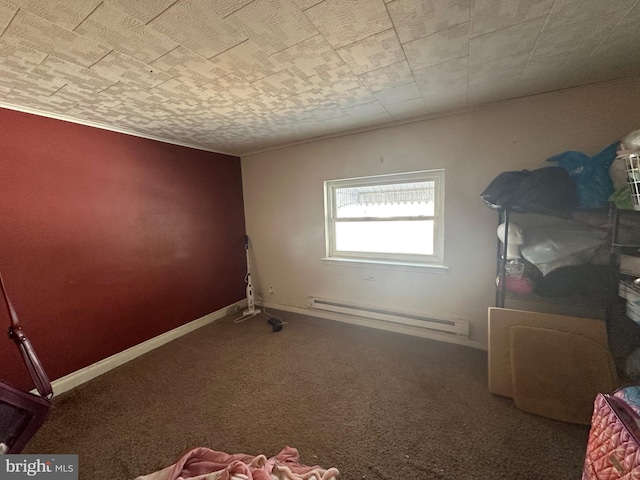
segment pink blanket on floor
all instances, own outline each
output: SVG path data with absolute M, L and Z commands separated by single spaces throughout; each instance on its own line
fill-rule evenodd
M 276 456 L 268 458 L 264 455 L 252 456 L 244 454 L 229 454 L 212 450 L 202 447 L 193 449 L 183 456 L 174 464 L 166 468 L 148 475 L 137 477 L 136 480 L 180 480 L 184 479 L 199 480 L 337 480 L 340 472 L 335 468 L 324 469 L 318 466 L 306 466 L 299 463 L 299 454 L 296 448 L 287 446 Z

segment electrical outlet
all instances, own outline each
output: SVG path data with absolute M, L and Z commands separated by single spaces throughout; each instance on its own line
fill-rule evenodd
M 268 293 L 270 294 L 274 294 L 274 288 L 271 284 L 268 289 Z

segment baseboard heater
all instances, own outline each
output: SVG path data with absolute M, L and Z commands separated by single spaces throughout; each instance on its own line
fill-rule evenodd
M 308 306 L 313 309 L 322 310 L 337 313 L 378 320 L 386 322 L 420 328 L 435 332 L 454 335 L 460 337 L 469 338 L 469 323 L 465 320 L 436 319 L 419 315 L 419 314 L 387 310 L 380 307 L 367 306 L 315 297 L 309 297 L 308 302 Z

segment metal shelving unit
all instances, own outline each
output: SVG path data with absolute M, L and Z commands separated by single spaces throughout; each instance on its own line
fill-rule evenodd
M 610 229 L 609 264 L 611 268 L 610 291 L 603 294 L 604 300 L 575 295 L 561 298 L 543 297 L 535 294 L 529 295 L 518 295 L 507 292 L 505 288 L 506 282 L 501 280 L 496 287 L 496 296 L 495 303 L 497 307 L 508 307 L 512 308 L 595 318 L 600 318 L 606 322 L 610 349 L 619 371 L 623 371 L 626 357 L 635 349 L 640 347 L 640 324 L 626 316 L 625 299 L 618 295 L 619 283 L 625 276 L 619 272 L 620 254 L 640 256 L 640 211 L 618 209 L 612 203 L 608 207 L 595 210 L 605 216 Z M 497 277 L 504 279 L 506 275 L 508 236 L 509 224 L 513 222 L 512 212 L 505 210 L 499 211 L 498 225 L 505 223 L 504 242 L 497 241 Z M 525 305 L 531 308 L 521 307 Z
M 498 225 L 505 224 L 504 242 L 497 241 L 497 276 L 500 280 L 496 288 L 495 306 L 504 308 L 507 301 L 515 301 L 522 303 L 537 304 L 536 311 L 543 311 L 549 313 L 555 313 L 570 314 L 576 316 L 588 316 L 605 319 L 606 304 L 601 301 L 602 300 L 575 295 L 568 297 L 544 297 L 536 294 L 520 295 L 507 292 L 505 286 L 506 269 L 507 261 L 506 254 L 508 246 L 508 234 L 512 213 L 507 208 L 498 212 Z M 607 217 L 609 224 L 614 225 L 616 221 L 615 208 L 612 204 L 610 207 L 594 209 L 576 210 L 576 212 L 590 213 L 598 213 Z M 561 307 L 574 307 L 572 313 Z M 558 222 L 570 222 L 570 219 L 562 220 Z M 518 213 L 518 215 L 530 215 L 526 213 Z M 594 316 L 594 311 L 601 312 Z
M 619 370 L 622 371 L 627 357 L 633 350 L 640 347 L 640 324 L 629 318 L 626 313 L 626 300 L 619 295 L 619 286 L 621 281 L 626 279 L 632 281 L 633 277 L 624 274 L 619 271 L 620 255 L 640 256 L 640 242 L 636 239 L 624 238 L 620 231 L 625 219 L 629 219 L 632 226 L 628 227 L 640 233 L 640 211 L 630 210 L 623 210 L 615 208 L 614 214 L 610 253 L 610 263 L 615 269 L 612 285 L 612 299 L 607 305 L 607 313 L 606 317 L 609 346 Z

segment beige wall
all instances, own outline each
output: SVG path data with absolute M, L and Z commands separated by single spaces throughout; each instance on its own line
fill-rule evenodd
M 381 305 L 443 318 L 462 318 L 471 321 L 471 339 L 486 343 L 486 313 L 494 298 L 497 215 L 484 205 L 479 195 L 494 177 L 504 171 L 544 167 L 549 156 L 571 149 L 593 154 L 640 126 L 640 79 L 596 85 L 494 105 L 475 111 L 285 148 L 243 157 L 242 164 L 246 225 L 252 246 L 252 271 L 255 288 L 268 302 L 303 307 L 309 295 L 346 300 L 362 304 Z M 451 268 L 445 275 L 398 270 L 328 265 L 320 261 L 325 253 L 324 230 L 323 180 L 420 170 L 446 168 L 445 233 L 445 263 Z M 271 284 L 275 293 L 266 293 Z

